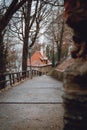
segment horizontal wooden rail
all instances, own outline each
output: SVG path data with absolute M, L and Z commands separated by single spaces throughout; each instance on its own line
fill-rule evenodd
M 18 72 L 6 73 L 3 74 L 1 72 L 0 75 L 1 77 L 3 75 L 5 78 L 5 80 L 0 80 L 0 85 L 2 85 L 2 83 L 5 83 L 5 86 L 9 86 L 7 85 L 13 86 L 15 83 L 20 82 L 23 80 L 27 79 L 25 78 L 30 78 L 31 79 L 36 76 L 41 76 L 43 73 L 37 70 L 29 70 L 27 71 Z

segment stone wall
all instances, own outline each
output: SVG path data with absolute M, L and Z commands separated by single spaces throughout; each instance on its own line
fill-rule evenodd
M 75 62 L 65 70 L 64 75 L 64 80 L 63 84 L 65 92 L 63 96 L 64 106 L 65 111 L 64 118 L 64 130 L 87 130 L 87 1 L 85 0 L 64 0 L 65 11 L 64 15 L 65 19 L 65 21 L 73 30 L 73 35 L 74 47 L 71 53 L 72 57 L 75 58 Z
M 52 65 L 46 65 L 48 66 L 43 66 L 38 68 L 38 70 L 44 73 L 48 73 L 52 68 Z
M 50 76 L 60 81 L 63 81 L 63 72 L 65 71 L 61 71 L 56 69 L 52 69 L 48 74 Z
M 64 130 L 86 130 L 87 128 L 87 61 L 83 60 L 76 60 L 76 62 L 74 64 L 67 68 L 65 72 L 64 73 L 64 80 L 63 84 L 65 92 L 65 94 L 63 96 L 64 103 L 64 107 L 65 111 L 64 118 L 65 125 Z

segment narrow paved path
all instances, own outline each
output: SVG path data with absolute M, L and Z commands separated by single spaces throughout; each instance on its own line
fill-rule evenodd
M 62 99 L 61 97 L 63 93 L 62 83 L 50 77 L 46 76 L 40 76 L 42 77 L 37 77 L 27 81 L 22 84 L 19 85 L 1 93 L 0 94 L 0 130 L 62 130 L 63 124 L 63 114 Z

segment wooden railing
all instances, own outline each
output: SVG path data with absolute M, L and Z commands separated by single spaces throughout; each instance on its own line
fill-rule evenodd
M 1 86 L 4 82 L 5 86 L 11 85 L 9 86 L 13 86 L 15 83 L 20 82 L 23 80 L 27 79 L 25 78 L 30 78 L 31 79 L 36 76 L 41 76 L 43 73 L 37 70 L 31 70 L 33 71 L 27 70 L 29 71 L 16 72 L 8 73 L 4 73 L 3 75 L 5 78 L 5 80 L 0 80 L 0 84 Z M 0 76 L 2 75 L 1 73 Z

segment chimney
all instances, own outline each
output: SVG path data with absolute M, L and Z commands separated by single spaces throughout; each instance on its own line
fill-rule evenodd
M 40 52 L 43 57 L 43 45 L 41 45 Z

